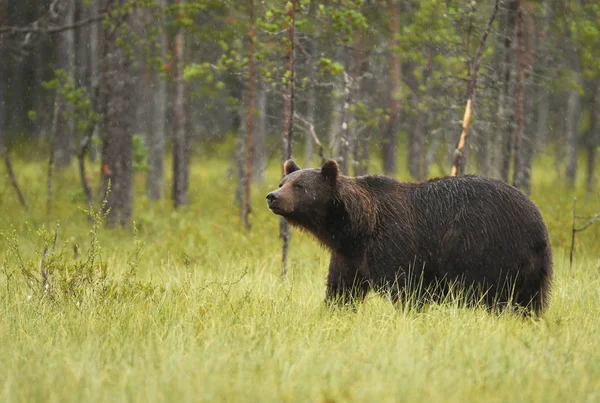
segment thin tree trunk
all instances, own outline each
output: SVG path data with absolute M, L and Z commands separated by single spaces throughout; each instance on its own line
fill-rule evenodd
M 74 123 L 74 119 L 64 116 L 64 113 L 71 110 L 72 106 L 60 101 L 61 109 L 59 112 L 59 118 L 55 141 L 55 162 L 56 168 L 61 169 L 70 165 L 72 161 L 73 149 Z M 58 61 L 63 69 L 66 70 L 68 77 L 71 82 L 75 82 L 75 30 L 70 29 L 60 33 L 58 44 L 59 49 L 58 56 Z M 75 20 L 76 5 L 74 0 L 65 0 L 66 12 L 64 24 L 68 25 L 72 25 Z
M 421 164 L 423 152 L 423 145 L 425 133 L 424 132 L 424 125 L 427 118 L 427 113 L 423 111 L 417 111 L 418 115 L 417 115 L 414 129 L 409 143 L 408 152 L 408 170 L 411 176 L 416 179 L 419 180 L 423 179 L 422 164 Z
M 524 91 L 525 53 L 523 11 L 520 0 L 517 0 L 517 6 L 516 39 L 517 43 L 516 50 L 516 66 L 515 89 L 515 128 L 513 140 L 514 169 L 513 174 L 513 186 L 523 189 L 523 169 L 522 162 L 523 156 L 522 145 L 524 133 Z
M 49 141 L 49 155 L 47 171 L 47 192 L 46 215 L 47 227 L 50 228 L 50 223 L 52 211 L 53 195 L 53 174 L 55 162 L 55 151 L 56 141 L 58 137 L 58 130 L 59 126 L 58 124 L 60 117 L 61 105 L 62 101 L 58 91 L 55 100 L 51 131 Z
M 245 188 L 246 176 L 245 176 L 246 136 L 247 125 L 240 125 L 237 133 L 236 146 L 234 156 L 234 160 L 237 183 L 235 194 L 235 201 L 239 209 L 240 220 L 244 223 L 245 215 Z M 239 106 L 239 112 L 235 111 L 235 115 L 243 117 L 246 104 L 245 97 L 244 96 Z
M 253 137 L 254 141 L 254 180 L 261 183 L 265 180 L 266 158 L 267 113 L 267 98 L 266 85 L 261 79 L 258 91 L 257 103 L 258 105 L 257 127 Z
M 44 88 L 42 84 L 46 79 L 45 73 L 47 66 L 47 50 L 50 44 L 46 35 L 39 39 L 35 45 L 36 48 L 33 56 L 34 60 L 34 87 L 35 95 L 33 101 L 34 110 L 36 114 L 36 118 L 34 122 L 34 131 L 36 136 L 43 134 L 44 119 L 42 118 L 46 115 L 48 103 Z
M 5 122 L 7 106 L 6 92 L 8 71 L 6 63 L 0 63 L 0 155 L 2 158 L 12 186 L 16 192 L 19 202 L 27 210 L 27 204 L 17 180 L 5 142 L 6 130 L 6 120 Z M 8 3 L 4 4 L 0 3 L 0 21 L 4 21 L 8 13 Z M 3 45 L 3 35 L 0 34 L 0 60 L 5 60 L 6 54 Z
M 336 90 L 331 93 L 332 109 L 331 116 L 329 124 L 329 141 L 331 153 L 333 155 L 338 155 L 340 147 L 339 140 L 339 131 L 343 117 L 343 104 L 339 98 Z
M 92 194 L 92 190 L 88 182 L 86 171 L 85 162 L 85 156 L 89 151 L 91 143 L 91 133 L 90 136 L 85 139 L 84 140 L 78 154 L 78 164 L 80 179 L 84 193 L 86 197 L 86 203 L 88 210 L 91 210 L 93 201 Z
M 499 83 L 498 95 L 495 107 L 496 107 L 496 113 L 492 122 L 496 125 L 491 130 L 489 138 L 491 149 L 490 178 L 501 179 L 502 175 L 504 160 L 506 137 L 503 130 L 494 130 L 494 128 L 505 128 L 505 102 L 506 104 L 503 79 L 505 73 L 502 67 L 497 71 L 497 79 Z M 501 61 L 497 65 L 502 66 Z M 504 56 L 499 59 L 503 60 Z
M 538 93 L 537 99 L 539 99 L 536 122 L 536 126 L 535 130 L 536 134 L 536 146 L 535 148 L 537 152 L 543 152 L 548 142 L 549 121 L 550 105 L 550 98 L 547 93 L 545 88 L 541 88 Z
M 425 127 L 430 115 L 429 108 L 425 111 L 422 111 L 417 108 L 417 115 L 415 125 L 412 135 L 409 136 L 408 159 L 408 171 L 413 178 L 420 180 L 424 177 L 424 170 L 425 158 L 427 151 L 425 145 Z M 433 59 L 430 55 L 428 58 L 427 68 L 423 74 L 423 79 L 422 83 L 424 90 L 420 92 L 420 96 L 427 99 L 429 95 L 428 79 L 432 68 Z M 417 98 L 417 105 L 421 101 Z
M 362 30 L 356 30 L 354 40 L 354 52 L 353 88 L 355 92 L 354 97 L 357 103 L 363 93 L 364 79 L 370 67 L 369 59 L 370 51 L 361 46 L 361 40 Z M 354 176 L 366 175 L 368 173 L 369 159 L 369 142 L 370 136 L 367 132 L 360 129 L 356 118 L 354 118 L 355 124 L 353 130 L 352 141 L 353 145 L 354 159 L 353 163 L 354 167 Z
M 478 74 L 485 44 L 487 38 L 498 10 L 499 0 L 496 0 L 493 11 L 490 17 L 480 40 L 473 64 L 473 68 L 467 90 L 467 102 L 462 124 L 462 131 L 456 148 L 453 166 L 452 167 L 452 176 L 461 175 L 464 173 L 466 162 L 466 157 L 463 150 L 466 145 L 472 109 L 472 103 L 476 90 Z
M 580 103 L 580 94 L 578 88 L 572 88 L 569 92 L 567 108 L 567 131 L 566 164 L 566 168 L 565 172 L 567 181 L 570 187 L 574 187 L 575 185 L 577 170 L 577 159 L 578 147 L 579 125 Z M 576 87 L 579 87 L 580 83 L 580 75 L 579 71 L 575 71 L 573 80 Z
M 307 113 L 306 118 L 310 123 L 314 125 L 315 121 L 317 102 L 317 98 L 316 83 L 319 58 L 318 55 L 318 42 L 316 38 L 310 36 L 309 40 L 311 55 L 308 65 L 309 70 L 308 75 L 310 79 L 310 86 L 308 90 Z M 312 135 L 307 128 L 305 135 L 305 166 L 311 166 L 314 151 Z M 312 5 L 314 2 L 311 2 L 311 7 Z
M 4 133 L 0 133 L 0 153 L 3 159 L 7 173 L 10 179 L 11 183 L 17 194 L 20 204 L 26 209 L 28 207 L 15 175 L 11 160 L 6 147 L 4 143 L 3 134 Z M 0 131 L 2 131 L 1 127 Z
M 426 124 L 430 116 L 429 107 L 426 111 L 422 111 L 417 108 L 417 115 L 414 129 L 412 134 L 409 138 L 408 157 L 408 170 L 411 176 L 419 181 L 425 177 L 425 157 L 427 153 L 425 145 L 425 136 Z M 424 89 L 419 95 L 427 100 L 429 95 L 428 79 L 432 68 L 433 58 L 429 56 L 427 68 L 423 75 L 423 84 Z M 417 103 L 418 104 L 420 100 L 418 98 Z
M 4 142 L 4 124 L 3 118 L 4 100 L 0 98 L 0 154 L 2 157 L 8 175 L 10 179 L 12 185 L 16 193 L 20 203 L 26 210 L 28 206 L 25 199 L 17 180 L 8 151 Z
M 597 77 L 592 84 L 591 96 L 589 105 L 590 123 L 587 135 L 587 152 L 588 156 L 587 160 L 587 164 L 586 187 L 588 192 L 593 192 L 595 188 L 595 174 L 594 176 L 596 161 L 596 154 L 598 146 L 598 94 L 600 83 L 600 81 Z
M 532 18 L 533 12 L 531 3 L 527 3 L 523 19 L 525 39 L 524 43 L 525 47 L 524 52 L 524 97 L 523 110 L 524 128 L 531 128 L 533 108 L 531 97 L 526 95 L 533 92 L 532 86 L 533 78 L 531 73 L 533 70 L 533 56 L 534 52 L 533 45 L 533 30 L 534 26 Z M 521 187 L 525 193 L 529 195 L 531 191 L 532 163 L 535 144 L 535 130 L 524 130 L 522 140 L 521 183 Z
M 536 143 L 535 150 L 538 152 L 543 152 L 548 141 L 550 102 L 550 98 L 547 94 L 548 89 L 545 86 L 543 80 L 538 86 L 538 95 L 535 99 L 539 99 L 537 111 L 536 126 Z M 543 0 L 543 22 L 538 41 L 538 47 L 546 42 L 550 20 L 550 0 Z M 546 64 L 550 62 L 545 53 L 542 53 L 535 67 L 537 77 L 544 77 L 547 69 Z
M 357 138 L 355 152 L 355 162 L 354 175 L 356 176 L 367 175 L 369 170 L 370 158 L 370 151 L 369 144 L 370 136 L 364 132 L 357 132 Z
M 148 161 L 149 167 L 146 186 L 147 195 L 150 200 L 156 201 L 161 199 L 163 195 L 165 145 L 167 117 L 168 91 L 166 80 L 162 78 L 159 71 L 152 72 L 152 80 L 154 89 L 153 96 L 154 100 L 152 117 L 148 120 L 152 122 L 152 127 L 148 127 Z M 160 41 L 160 56 L 162 61 L 165 62 L 168 56 L 167 41 L 167 31 L 164 25 L 166 22 L 165 11 L 168 5 L 167 0 L 160 0 L 161 13 L 159 37 Z
M 514 128 L 513 117 L 512 116 L 514 109 L 510 107 L 513 101 L 511 94 L 511 90 L 513 87 L 512 78 L 513 80 L 512 69 L 512 58 L 511 60 L 513 39 L 515 34 L 517 6 L 517 0 L 512 0 L 509 4 L 507 11 L 506 28 L 504 44 L 505 59 L 503 69 L 504 67 L 503 93 L 501 103 L 502 110 L 501 119 L 505 118 L 505 122 L 500 124 L 499 127 L 506 125 L 505 130 L 501 130 L 500 137 L 503 141 L 503 151 L 501 169 L 501 179 L 508 184 L 513 149 L 512 140 Z M 506 111 L 511 111 L 506 115 Z
M 383 170 L 386 175 L 395 174 L 397 170 L 396 164 L 397 146 L 397 132 L 399 123 L 400 113 L 399 93 L 401 82 L 401 69 L 396 47 L 397 47 L 396 36 L 398 32 L 398 6 L 396 0 L 387 0 L 389 16 L 388 49 L 390 60 L 390 74 L 391 78 L 390 93 L 390 114 L 387 126 L 383 134 L 382 143 L 382 148 Z
M 90 79 L 91 91 L 92 93 L 98 90 L 100 71 L 99 57 L 101 49 L 103 49 L 101 31 L 102 29 L 101 22 L 95 22 L 90 24 L 89 50 L 90 52 Z M 99 149 L 97 145 L 92 142 L 88 146 L 91 159 L 95 162 L 97 159 Z M 91 11 L 93 15 L 98 15 L 102 7 L 100 4 L 101 0 L 92 0 L 91 7 Z M 101 125 L 96 124 L 94 129 L 93 138 L 99 138 L 100 136 L 99 130 Z
M 292 142 L 293 134 L 295 86 L 294 87 L 295 77 L 295 60 L 294 53 L 296 0 L 290 0 L 287 4 L 287 13 L 290 23 L 287 29 L 288 39 L 286 54 L 286 76 L 287 78 L 284 93 L 284 123 L 283 144 L 282 153 L 283 161 L 292 158 Z M 289 224 L 285 218 L 281 217 L 280 222 L 280 236 L 283 242 L 282 251 L 282 276 L 287 275 L 287 265 L 290 236 Z
M 248 37 L 249 41 L 248 56 L 249 77 L 248 78 L 248 109 L 246 139 L 246 161 L 245 170 L 243 220 L 247 229 L 251 228 L 249 217 L 251 210 L 251 190 L 253 167 L 253 141 L 254 119 L 255 71 L 255 64 L 254 53 L 255 49 L 254 18 L 254 4 L 253 0 L 248 0 L 249 14 L 249 20 Z
M 345 71 L 343 76 L 344 82 L 344 103 L 342 109 L 341 125 L 338 131 L 339 135 L 339 150 L 338 161 L 340 165 L 340 170 L 343 175 L 348 175 L 350 166 L 350 148 L 351 140 L 349 137 L 350 132 L 349 129 L 349 108 L 352 101 L 352 84 L 350 76 Z
M 175 127 L 173 137 L 173 196 L 175 208 L 187 204 L 188 194 L 187 196 L 188 185 L 187 181 L 188 175 L 188 136 L 186 132 L 186 119 L 187 119 L 185 107 L 186 93 L 185 83 L 183 75 L 184 59 L 184 28 L 180 26 L 175 38 L 176 75 L 176 90 L 173 115 Z M 183 14 L 185 0 L 178 0 L 177 4 Z
M 89 84 L 88 80 L 89 76 L 89 62 L 90 58 L 89 51 L 90 49 L 89 44 L 90 28 L 88 24 L 87 26 L 80 27 L 75 30 L 76 36 L 76 42 L 75 47 L 76 53 L 75 57 L 76 63 L 75 81 L 78 86 L 85 86 L 89 88 Z M 76 16 L 77 22 L 90 17 L 90 8 L 88 4 L 83 2 L 76 2 Z
M 150 84 L 151 72 L 151 68 L 146 57 L 144 57 L 144 50 L 140 43 L 131 44 L 137 66 L 134 75 L 134 79 L 137 90 L 134 95 L 134 100 L 135 120 L 133 130 L 135 134 L 140 135 L 146 140 L 148 139 L 148 122 L 151 116 L 152 110 L 152 105 L 151 101 L 154 91 Z M 149 9 L 136 7 L 132 12 L 133 23 L 129 28 L 134 34 L 143 37 L 144 34 L 146 21 L 151 18 Z

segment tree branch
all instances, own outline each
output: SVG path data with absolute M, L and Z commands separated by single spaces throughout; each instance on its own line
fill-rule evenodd
M 294 113 L 294 119 L 305 124 L 308 128 L 312 138 L 315 143 L 319 148 L 319 149 L 318 153 L 321 158 L 322 163 L 326 162 L 326 160 L 324 156 L 324 148 L 317 135 L 315 129 L 314 124 L 313 124 L 306 119 L 300 116 L 296 113 Z
M 26 34 L 32 33 L 41 34 L 53 34 L 60 33 L 65 31 L 82 27 L 102 20 L 108 16 L 108 13 L 103 13 L 96 16 L 78 21 L 72 24 L 57 26 L 40 27 L 39 21 L 36 21 L 27 26 L 22 27 L 14 26 L 0 26 L 0 34 L 6 33 L 13 34 L 19 34 L 17 33 Z
M 571 244 L 569 256 L 569 272 L 572 273 L 573 258 L 573 254 L 575 246 L 575 237 L 577 232 L 580 232 L 585 230 L 599 220 L 600 220 L 600 213 L 596 213 L 593 217 L 583 217 L 576 215 L 576 205 L 577 199 L 575 196 L 573 204 L 573 216 L 571 238 Z M 584 219 L 582 218 L 589 219 L 587 223 L 581 227 L 577 228 L 576 225 L 576 219 Z

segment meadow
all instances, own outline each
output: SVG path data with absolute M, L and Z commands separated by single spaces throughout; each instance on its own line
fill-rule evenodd
M 152 205 L 144 195 L 144 172 L 136 172 L 135 229 L 111 229 L 91 223 L 83 209 L 76 167 L 56 174 L 52 224 L 46 228 L 45 164 L 28 162 L 22 156 L 14 160 L 30 209 L 21 209 L 3 170 L 0 175 L 0 400 L 4 402 L 237 401 L 268 401 L 533 402 L 600 402 L 600 222 L 578 235 L 573 268 L 568 268 L 574 194 L 578 195 L 578 215 L 590 215 L 600 210 L 598 194 L 586 196 L 582 186 L 573 191 L 558 183 L 550 161 L 536 161 L 532 198 L 539 206 L 549 227 L 554 253 L 555 275 L 550 307 L 541 319 L 524 318 L 507 313 L 495 314 L 450 303 L 429 305 L 422 312 L 395 306 L 374 293 L 355 309 L 330 309 L 323 304 L 328 254 L 307 235 L 293 231 L 288 275 L 281 279 L 281 250 L 277 218 L 267 210 L 263 195 L 277 186 L 281 167 L 275 160 L 270 163 L 266 181 L 253 189 L 252 229 L 248 232 L 240 221 L 234 199 L 235 182 L 227 178 L 228 160 L 204 156 L 193 159 L 189 205 L 175 211 L 168 199 Z M 54 271 L 51 289 L 41 291 L 39 269 L 46 248 L 45 270 Z M 51 251 L 58 221 L 57 246 Z M 164 188 L 168 195 L 171 183 L 168 177 Z M 98 168 L 89 166 L 95 178 Z

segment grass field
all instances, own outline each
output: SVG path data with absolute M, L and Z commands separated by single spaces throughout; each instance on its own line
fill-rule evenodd
M 328 254 L 306 235 L 294 231 L 290 255 L 290 273 L 284 281 L 280 277 L 280 242 L 278 238 L 278 219 L 267 210 L 263 196 L 278 184 L 280 167 L 271 163 L 267 181 L 254 190 L 253 228 L 249 233 L 241 226 L 233 200 L 233 183 L 226 179 L 227 162 L 205 159 L 193 165 L 189 206 L 175 212 L 169 202 L 151 205 L 143 195 L 144 173 L 136 173 L 136 202 L 134 214 L 138 236 L 127 230 L 98 228 L 96 233 L 82 211 L 76 169 L 57 174 L 53 222 L 49 232 L 39 231 L 45 224 L 45 165 L 15 161 L 30 207 L 26 213 L 18 204 L 4 172 L 0 171 L 0 288 L 0 402 L 73 401 L 262 401 L 551 402 L 600 402 L 600 223 L 579 234 L 573 270 L 569 272 L 568 257 L 574 193 L 555 182 L 552 166 L 536 166 L 533 194 L 548 224 L 554 249 L 555 277 L 550 308 L 541 320 L 525 319 L 509 314 L 496 315 L 451 304 L 428 306 L 422 313 L 393 307 L 389 301 L 373 294 L 354 311 L 347 309 L 328 310 L 323 303 Z M 51 243 L 56 221 L 60 222 L 56 253 L 45 260 L 46 269 L 55 270 L 53 298 L 39 291 L 40 287 L 22 272 L 38 273 L 45 243 Z M 586 197 L 579 189 L 578 211 L 582 216 L 600 210 L 598 194 Z M 74 245 L 78 245 L 80 253 L 75 258 Z M 92 254 L 95 263 L 85 263 Z M 97 244 L 91 247 L 95 232 Z

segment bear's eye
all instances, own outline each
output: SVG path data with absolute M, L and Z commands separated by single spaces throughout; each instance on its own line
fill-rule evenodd
M 299 190 L 303 190 L 304 188 L 301 184 L 297 183 L 294 183 L 293 186 L 294 189 Z
M 278 186 L 278 188 L 281 188 L 283 185 L 281 182 Z

